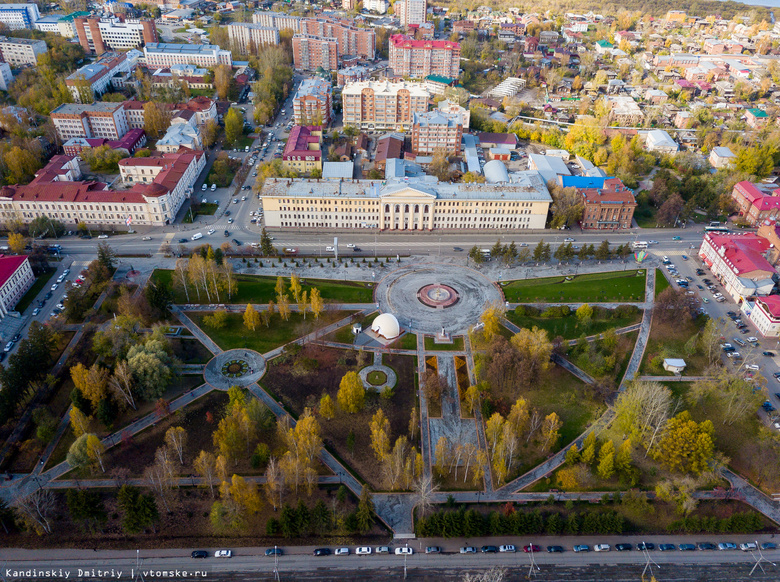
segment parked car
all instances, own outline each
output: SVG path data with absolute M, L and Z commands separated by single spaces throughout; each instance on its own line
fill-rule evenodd
M 372 548 L 368 546 L 357 547 L 355 552 L 357 556 L 370 555 L 372 554 Z
M 762 542 L 760 546 L 762 550 L 773 550 L 777 549 L 777 547 L 776 543 L 772 542 Z
M 191 558 L 202 559 L 204 559 L 208 557 L 208 552 L 203 550 L 196 550 L 191 553 Z
M 608 544 L 601 543 L 603 544 L 598 544 L 594 546 L 594 550 L 597 552 L 607 552 L 611 550 L 611 546 Z
M 756 543 L 752 542 L 745 542 L 747 543 L 742 543 L 739 545 L 739 549 L 743 551 L 752 551 L 757 549 L 757 547 Z
M 713 550 L 717 549 L 717 547 L 714 543 L 708 542 L 701 542 L 699 543 L 698 544 L 698 549 L 701 550 Z
M 232 550 L 216 550 L 214 556 L 216 558 L 231 558 L 232 556 Z
M 659 550 L 662 551 L 676 551 L 677 547 L 673 544 L 659 544 Z
M 722 542 L 717 545 L 717 549 L 721 551 L 733 550 L 737 550 L 737 545 L 735 543 L 729 542 Z
M 328 548 L 316 548 L 313 552 L 314 557 L 315 556 L 326 556 L 331 555 L 331 550 Z
M 511 552 L 512 553 L 516 552 L 516 547 L 513 545 L 503 545 L 499 546 L 499 552 L 503 553 L 507 552 Z
M 395 554 L 398 555 L 411 555 L 414 553 L 412 548 L 407 546 L 403 547 L 399 547 L 395 549 Z
M 475 547 L 471 546 L 465 546 L 460 548 L 459 552 L 461 553 L 459 554 L 466 554 L 477 553 L 477 549 Z
M 553 546 L 547 546 L 546 550 L 547 550 L 548 553 L 562 553 L 566 550 L 561 546 L 555 545 L 551 545 Z
M 349 555 L 350 551 L 348 547 L 343 547 L 341 548 L 337 548 L 335 551 L 335 555 L 339 556 L 340 555 Z
M 679 546 L 679 550 L 682 551 L 695 551 L 697 547 L 693 544 L 680 544 Z
M 523 547 L 523 551 L 526 553 L 537 553 L 542 551 L 541 547 L 535 544 L 529 544 Z
M 378 546 L 376 549 L 376 553 L 379 554 L 389 554 L 391 549 L 387 546 Z
M 637 544 L 637 550 L 640 551 L 644 551 L 646 550 L 651 551 L 655 549 L 655 545 L 653 543 L 649 542 L 641 542 Z
M 430 547 L 426 547 L 425 552 L 427 554 L 438 554 L 442 552 L 441 547 L 437 546 L 428 546 Z
M 630 551 L 633 549 L 632 548 L 631 544 L 627 543 L 619 543 L 615 545 L 616 550 L 619 551 Z
M 482 546 L 481 551 L 483 553 L 494 553 L 498 552 L 498 548 L 496 546 L 490 545 L 484 545 L 486 546 Z
M 578 553 L 581 552 L 589 552 L 590 550 L 590 546 L 583 544 L 579 544 L 581 545 L 576 545 L 573 547 L 573 551 Z
M 268 548 L 265 552 L 265 556 L 283 556 L 284 552 L 281 548 L 276 547 L 274 548 Z

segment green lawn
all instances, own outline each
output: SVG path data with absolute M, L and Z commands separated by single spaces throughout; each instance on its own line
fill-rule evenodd
M 213 89 L 190 89 L 190 93 L 191 97 L 202 96 L 211 97 L 215 94 Z
M 645 269 L 575 275 L 568 280 L 562 276 L 511 281 L 502 288 L 507 301 L 523 303 L 542 302 L 596 302 L 619 301 L 640 301 L 644 300 Z
M 243 150 L 248 146 L 251 148 L 255 140 L 247 135 L 243 135 L 236 139 L 236 140 L 230 147 L 235 149 L 236 148 Z
M 353 282 L 355 281 L 335 282 L 330 280 L 304 279 L 302 283 L 302 289 L 309 292 L 312 286 L 318 289 L 323 299 L 329 302 L 360 303 L 370 303 L 373 299 L 373 290 L 371 283 Z M 238 292 L 228 302 L 235 304 L 258 303 L 263 304 L 272 300 L 276 303 L 276 278 L 267 276 L 236 275 Z M 198 298 L 191 287 L 189 301 L 183 290 L 179 289 L 174 289 L 174 298 L 176 303 L 209 303 L 205 297 Z M 171 282 L 173 271 L 169 270 L 154 270 L 153 277 L 156 282 Z M 286 292 L 292 299 L 292 294 L 289 290 L 289 278 L 285 278 Z
M 450 344 L 444 343 L 440 344 L 435 342 L 434 338 L 430 336 L 426 336 L 424 340 L 425 350 L 428 351 L 464 351 L 464 341 L 463 337 L 457 337 L 453 338 L 453 342 Z
M 640 228 L 657 228 L 658 224 L 656 218 L 656 216 L 658 209 L 649 204 L 645 205 L 640 205 L 636 210 L 634 214 L 634 218 Z
M 48 269 L 47 271 L 36 278 L 33 285 L 16 305 L 16 311 L 22 314 L 30 305 L 40 291 L 44 289 L 48 282 L 55 273 L 57 269 Z
M 224 350 L 239 348 L 249 348 L 262 354 L 284 345 L 311 332 L 315 329 L 323 327 L 346 316 L 347 312 L 332 312 L 323 313 L 316 321 L 312 314 L 307 314 L 305 321 L 302 314 L 295 313 L 291 314 L 288 321 L 283 321 L 278 313 L 274 315 L 268 328 L 261 324 L 254 333 L 248 330 L 243 323 L 243 314 L 237 313 L 228 314 L 226 326 L 220 329 L 214 329 L 204 325 L 202 320 L 208 313 L 198 312 L 188 312 L 188 316 L 213 340 Z
M 417 337 L 415 333 L 408 332 L 401 337 L 399 342 L 395 342 L 397 344 L 392 347 L 400 349 L 417 350 Z
M 660 293 L 670 286 L 670 284 L 665 275 L 662 269 L 656 268 L 655 294 L 656 299 L 660 294 Z
M 381 386 L 387 382 L 387 374 L 384 372 L 375 370 L 368 373 L 366 378 L 369 383 L 374 386 Z
M 517 316 L 513 310 L 506 313 L 506 318 L 517 326 L 530 329 L 535 326 L 547 331 L 550 339 L 561 336 L 565 339 L 576 339 L 584 333 L 588 336 L 602 333 L 608 329 L 626 327 L 640 322 L 642 318 L 641 310 L 635 317 L 630 317 L 611 319 L 594 320 L 586 327 L 579 326 L 574 311 L 568 317 L 554 318 L 548 318 L 532 316 Z

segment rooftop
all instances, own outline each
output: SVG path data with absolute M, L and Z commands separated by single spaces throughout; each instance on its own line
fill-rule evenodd
M 51 115 L 57 114 L 66 115 L 80 115 L 84 113 L 111 113 L 123 107 L 123 103 L 109 102 L 96 102 L 92 104 L 81 104 L 69 103 L 63 104 L 51 111 Z
M 192 54 L 207 53 L 220 50 L 220 46 L 207 44 L 200 45 L 169 43 L 147 43 L 143 49 L 147 52 L 162 52 L 171 53 Z
M 441 49 L 460 49 L 460 43 L 446 40 L 416 40 L 402 34 L 395 34 L 390 37 L 390 42 L 393 46 L 406 48 Z
M 322 153 L 320 149 L 320 145 L 322 140 L 322 130 L 321 126 L 294 126 L 291 130 L 283 152 L 283 159 L 292 156 L 303 156 L 312 157 L 316 159 L 321 159 Z
M 0 286 L 1 288 L 18 269 L 21 266 L 28 260 L 26 255 L 22 255 L 4 256 L 0 254 Z
M 705 241 L 709 240 L 714 248 L 718 250 L 718 254 L 723 258 L 734 274 L 740 276 L 758 272 L 759 276 L 763 278 L 774 273 L 774 269 L 763 255 L 771 246 L 770 242 L 766 239 L 753 234 L 726 234 L 706 233 Z

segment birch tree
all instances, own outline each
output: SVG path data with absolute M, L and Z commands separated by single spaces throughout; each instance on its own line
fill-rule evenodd
M 188 283 L 188 260 L 180 258 L 176 260 L 173 276 L 174 281 L 176 285 L 184 290 L 187 303 L 190 302 Z
M 324 309 L 324 303 L 321 297 L 319 290 L 316 288 L 312 288 L 310 292 L 310 309 L 317 320 Z
M 297 274 L 293 273 L 290 279 L 290 289 L 293 295 L 295 302 L 299 302 L 300 297 L 302 288 L 301 285 L 300 280 Z
M 288 321 L 291 314 L 289 297 L 285 294 L 278 296 L 278 303 L 277 307 L 281 317 L 286 321 Z
M 306 313 L 308 306 L 308 297 L 307 291 L 301 292 L 297 301 L 298 311 L 303 314 L 304 320 L 306 319 Z
M 560 437 L 559 430 L 563 424 L 556 413 L 553 412 L 545 417 L 542 427 L 542 436 L 544 440 L 543 447 L 545 451 L 554 446 Z
M 13 506 L 21 517 L 26 522 L 40 535 L 47 533 L 52 533 L 52 529 L 50 521 L 57 505 L 55 497 L 52 491 L 48 489 L 37 489 L 32 493 L 23 497 L 19 497 L 14 501 Z
M 105 447 L 100 439 L 95 434 L 88 434 L 86 443 L 87 453 L 91 460 L 96 461 L 99 465 L 103 473 L 105 473 L 105 467 L 103 461 L 103 454 L 105 450 Z
M 199 455 L 195 460 L 193 464 L 194 469 L 198 475 L 203 478 L 210 490 L 212 497 L 214 497 L 214 486 L 217 480 L 217 469 L 215 456 L 211 453 L 202 450 Z
M 123 402 L 134 410 L 136 410 L 136 406 L 133 393 L 133 376 L 126 361 L 124 360 L 117 364 L 114 370 L 114 373 L 110 379 L 108 384 L 111 391 L 120 402 Z
M 265 474 L 266 481 L 263 487 L 266 497 L 276 511 L 281 504 L 282 484 L 282 475 L 275 457 L 271 457 L 266 469 Z
M 165 434 L 165 442 L 177 455 L 179 459 L 180 465 L 183 465 L 183 456 L 184 448 L 186 445 L 188 435 L 186 431 L 183 427 L 170 427 Z

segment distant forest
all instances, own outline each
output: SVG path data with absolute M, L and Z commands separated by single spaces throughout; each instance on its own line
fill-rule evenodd
M 543 12 L 549 9 L 557 13 L 573 12 L 582 13 L 590 10 L 605 15 L 615 15 L 622 11 L 637 11 L 661 18 L 670 10 L 685 10 L 691 16 L 705 17 L 715 14 L 727 20 L 738 14 L 749 15 L 757 22 L 763 20 L 770 21 L 770 8 L 751 6 L 732 1 L 674 0 L 535 0 L 531 3 L 521 1 L 515 2 L 504 0 L 433 0 L 428 3 L 456 10 L 472 10 L 484 4 L 498 10 L 505 9 L 509 6 L 516 6 L 524 12 Z

